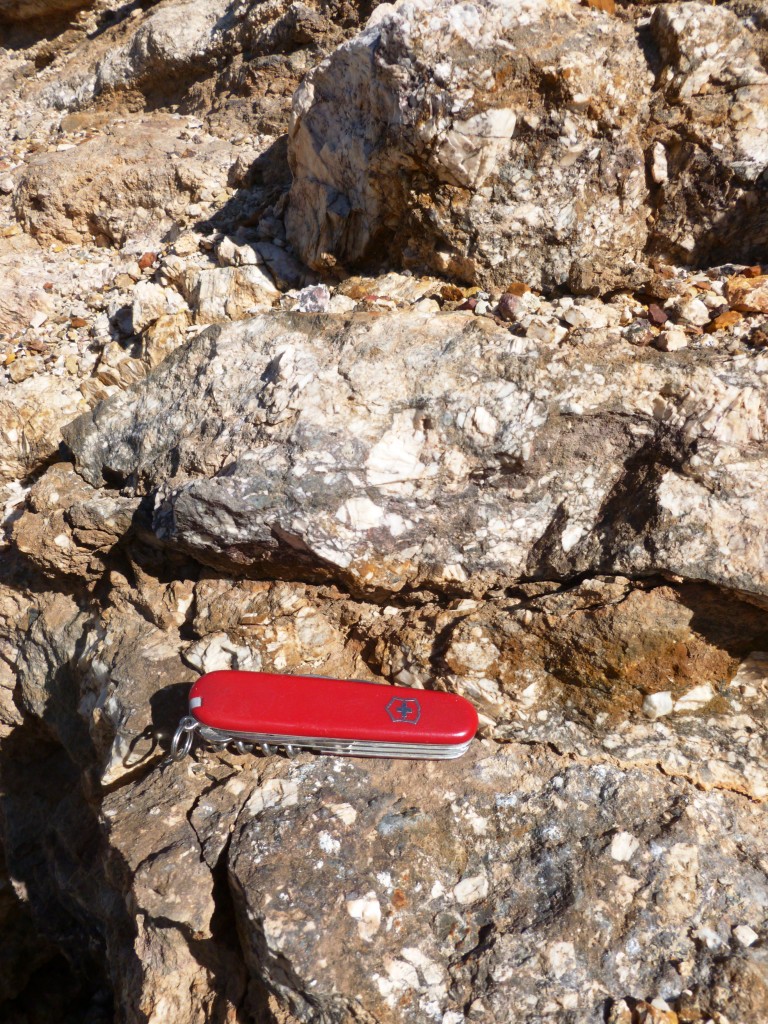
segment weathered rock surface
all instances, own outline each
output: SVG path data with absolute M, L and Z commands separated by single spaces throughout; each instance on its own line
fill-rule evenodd
M 719 1011 L 714 978 L 730 974 L 729 1014 L 748 1020 L 766 975 L 763 951 L 741 946 L 734 930 L 764 914 L 765 875 L 752 865 L 763 855 L 761 811 L 748 803 L 735 807 L 718 794 L 680 794 L 674 784 L 607 767 L 563 762 L 544 751 L 517 746 L 502 750 L 478 743 L 471 758 L 457 765 L 428 765 L 418 773 L 402 766 L 334 760 L 300 764 L 252 792 L 233 832 L 229 861 L 248 964 L 263 971 L 300 1019 L 332 1021 L 599 1020 L 611 1004 L 606 993 L 641 992 L 675 1002 L 687 988 L 702 1020 Z M 722 842 L 722 822 L 738 840 Z M 666 936 L 663 952 L 655 943 L 660 932 Z M 366 961 L 364 974 L 356 965 L 358 955 Z
M 766 38 L 768 26 L 747 16 L 741 19 L 724 6 L 712 11 L 708 5 L 697 2 L 656 7 L 649 27 L 661 58 L 654 101 L 654 137 L 661 150 L 658 174 L 651 163 L 651 176 L 657 186 L 651 246 L 677 261 L 702 265 L 718 262 L 726 252 L 729 260 L 760 258 L 768 241 L 768 217 L 765 206 L 768 159 L 768 70 L 755 50 L 756 39 Z
M 766 844 L 768 651 L 766 545 L 765 81 L 768 27 L 763 0 L 653 5 L 633 2 L 363 5 L 162 0 L 146 6 L 103 0 L 74 11 L 0 2 L 0 1019 L 11 1024 L 542 1024 L 760 1024 L 768 1001 Z M 417 765 L 300 757 L 294 761 L 201 750 L 179 765 L 165 760 L 192 679 L 218 669 L 307 673 L 461 692 L 479 708 L 480 737 L 460 762 Z M 290 98 L 307 73 L 296 99 L 288 168 Z
M 343 45 L 307 77 L 295 96 L 289 155 L 294 178 L 286 214 L 287 235 L 305 260 L 320 269 L 332 259 L 345 266 L 391 259 L 497 288 L 516 278 L 536 287 L 605 292 L 643 279 L 646 249 L 690 264 L 758 258 L 768 239 L 765 205 L 767 74 L 754 47 L 755 21 L 699 3 L 658 6 L 650 22 L 650 43 L 629 22 L 600 10 L 565 3 L 465 4 L 435 0 L 380 7 L 364 32 Z
M 60 428 L 83 407 L 82 397 L 73 385 L 66 381 L 33 376 L 11 387 L 4 388 L 0 396 L 0 481 L 23 479 L 40 468 L 56 454 L 61 443 Z
M 652 79 L 628 24 L 567 2 L 467 5 L 429 1 L 379 9 L 368 28 L 333 54 L 307 77 L 295 97 L 289 156 L 294 177 L 286 218 L 289 238 L 309 264 L 322 268 L 327 253 L 345 265 L 402 252 L 404 261 L 474 282 L 502 285 L 515 278 L 550 289 L 574 279 L 587 283 L 588 272 L 607 289 L 631 279 L 633 265 L 644 245 L 647 213 L 640 129 L 647 115 Z
M 80 471 L 95 486 L 110 478 L 153 496 L 152 530 L 158 539 L 220 569 L 275 573 L 289 564 L 315 578 L 335 578 L 354 588 L 398 592 L 405 587 L 436 586 L 477 593 L 521 579 L 566 579 L 582 573 L 667 574 L 715 583 L 765 601 L 768 594 L 765 552 L 765 439 L 768 416 L 764 396 L 768 361 L 760 355 L 724 356 L 706 348 L 680 353 L 639 352 L 629 359 L 627 342 L 594 331 L 592 344 L 561 347 L 518 337 L 486 320 L 458 313 L 339 317 L 293 314 L 208 330 L 174 354 L 145 382 L 109 401 L 64 430 Z
M 33 157 L 13 196 L 17 218 L 27 231 L 44 242 L 55 239 L 74 244 L 90 238 L 99 244 L 123 245 L 131 236 L 142 235 L 149 243 L 170 228 L 174 219 L 193 202 L 226 187 L 228 173 L 237 158 L 231 146 L 211 137 L 201 138 L 192 150 L 184 138 L 184 122 L 165 114 L 136 119 L 77 146 Z

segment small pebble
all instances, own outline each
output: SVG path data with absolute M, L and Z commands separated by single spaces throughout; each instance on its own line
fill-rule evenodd
M 294 309 L 300 312 L 328 312 L 331 300 L 329 289 L 325 284 L 304 287 L 297 295 L 297 303 Z
M 575 305 L 563 312 L 563 318 L 571 327 L 593 330 L 605 328 L 608 323 L 608 318 L 605 312 L 601 308 L 582 305 Z
M 624 338 L 630 343 L 637 346 L 646 346 L 652 343 L 655 337 L 648 320 L 644 319 L 638 319 L 624 329 L 623 334 Z
M 648 321 L 655 326 L 663 326 L 669 319 L 667 314 L 658 304 L 652 303 L 648 307 Z
M 670 328 L 660 333 L 653 341 L 654 347 L 661 351 L 670 352 L 681 350 L 688 346 L 688 338 L 684 331 L 674 328 Z
M 502 319 L 506 321 L 514 321 L 517 317 L 519 309 L 521 305 L 519 297 L 510 292 L 505 292 L 500 298 L 496 310 L 497 315 Z
M 700 298 L 693 298 L 678 305 L 678 314 L 680 319 L 687 323 L 697 326 L 704 326 L 710 321 L 710 312 L 706 304 Z
M 719 330 L 731 327 L 743 320 L 743 315 L 737 311 L 733 310 L 729 310 L 718 314 L 705 328 L 706 333 L 712 333 Z
M 424 312 L 435 313 L 440 312 L 440 305 L 436 300 L 426 297 L 415 302 L 411 308 L 417 312 Z

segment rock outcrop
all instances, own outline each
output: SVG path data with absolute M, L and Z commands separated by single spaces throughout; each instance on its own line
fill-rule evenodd
M 589 343 L 566 345 L 515 336 L 508 329 L 468 313 L 335 317 L 309 314 L 269 315 L 235 326 L 207 331 L 168 359 L 138 390 L 121 393 L 64 430 L 79 471 L 96 487 L 108 479 L 153 496 L 152 531 L 156 537 L 219 569 L 273 573 L 288 563 L 302 565 L 308 577 L 341 579 L 347 587 L 393 592 L 420 586 L 452 587 L 469 593 L 528 579 L 574 578 L 583 573 L 666 574 L 708 581 L 768 601 L 765 549 L 766 438 L 768 415 L 765 399 L 766 358 L 723 355 L 706 348 L 675 353 L 635 350 L 609 329 L 591 331 Z
M 537 287 L 602 293 L 643 281 L 648 252 L 690 264 L 758 258 L 768 240 L 766 216 L 766 72 L 754 47 L 754 28 L 727 9 L 692 3 L 658 6 L 647 29 L 594 8 L 547 2 L 459 4 L 445 0 L 417 0 L 380 8 L 365 31 L 341 47 L 309 74 L 295 96 L 289 146 L 293 181 L 286 214 L 289 238 L 306 261 L 320 269 L 332 259 L 345 267 L 391 261 L 448 274 L 468 283 L 502 287 L 516 278 Z
M 595 1024 L 759 1024 L 768 1001 L 767 715 L 768 701 L 768 280 L 765 203 L 768 24 L 762 0 L 670 3 L 417 0 L 400 4 L 204 2 L 0 3 L 0 787 L 0 1019 L 11 1024 Z M 180 764 L 166 756 L 194 679 L 219 668 L 332 676 L 463 694 L 479 710 L 480 732 L 462 760 L 430 763 L 247 755 L 199 746 Z

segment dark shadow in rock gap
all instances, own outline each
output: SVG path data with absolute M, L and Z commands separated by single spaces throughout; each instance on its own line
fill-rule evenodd
M 3 796 L 0 805 L 0 825 L 10 878 L 25 896 L 43 956 L 29 961 L 30 977 L 24 978 L 13 1000 L 0 1009 L 3 1021 L 42 1024 L 55 1020 L 73 1024 L 102 1024 L 111 1019 L 111 986 L 108 975 L 106 949 L 106 923 L 117 911 L 115 899 L 106 882 L 100 860 L 101 837 L 93 808 L 86 798 L 87 779 L 59 745 L 53 744 L 36 721 L 30 718 L 3 740 L 0 763 Z
M 238 190 L 223 206 L 207 219 L 196 223 L 194 228 L 205 235 L 218 233 L 230 239 L 237 245 L 252 247 L 258 261 L 270 274 L 281 291 L 316 283 L 320 280 L 320 276 L 305 266 L 287 244 L 282 219 L 282 210 L 292 180 L 288 160 L 288 135 L 282 135 L 230 184 Z
M 156 5 L 160 0 L 129 0 L 119 8 L 103 10 L 100 14 L 98 27 L 88 35 L 89 40 L 97 38 L 110 29 L 122 23 L 136 11 L 146 11 Z
M 69 11 L 49 12 L 37 17 L 13 22 L 5 22 L 0 15 L 0 45 L 12 51 L 21 51 L 32 48 L 42 41 L 61 43 L 69 42 L 70 35 L 72 39 L 81 37 L 85 34 L 72 23 L 80 11 L 76 8 Z M 46 61 L 42 54 L 47 51 L 43 50 L 40 57 L 42 64 L 38 64 L 38 55 L 34 56 L 37 67 L 45 66 Z
M 768 169 L 754 183 L 742 180 L 703 150 L 695 139 L 687 137 L 685 129 L 679 129 L 674 137 L 664 136 L 670 179 L 662 186 L 652 186 L 651 197 L 654 209 L 654 224 L 646 248 L 649 255 L 696 269 L 704 269 L 730 263 L 749 264 L 768 260 Z M 691 248 L 675 241 L 682 231 L 681 225 L 703 225 L 711 225 L 696 237 Z
M 165 752 L 169 753 L 171 740 L 181 718 L 188 713 L 188 705 L 189 685 L 177 683 L 164 687 L 156 692 L 150 699 L 152 737 Z

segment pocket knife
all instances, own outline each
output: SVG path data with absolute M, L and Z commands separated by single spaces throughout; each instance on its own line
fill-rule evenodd
M 254 672 L 218 671 L 201 676 L 192 686 L 189 697 L 189 713 L 181 722 L 172 743 L 171 758 L 180 760 L 190 752 L 196 732 L 206 743 L 221 749 L 231 744 L 242 754 L 259 747 L 266 753 L 282 752 L 290 756 L 301 750 L 345 756 L 427 759 L 453 759 L 465 753 L 478 727 L 478 715 L 471 703 L 457 694 L 396 687 L 354 680 Z

